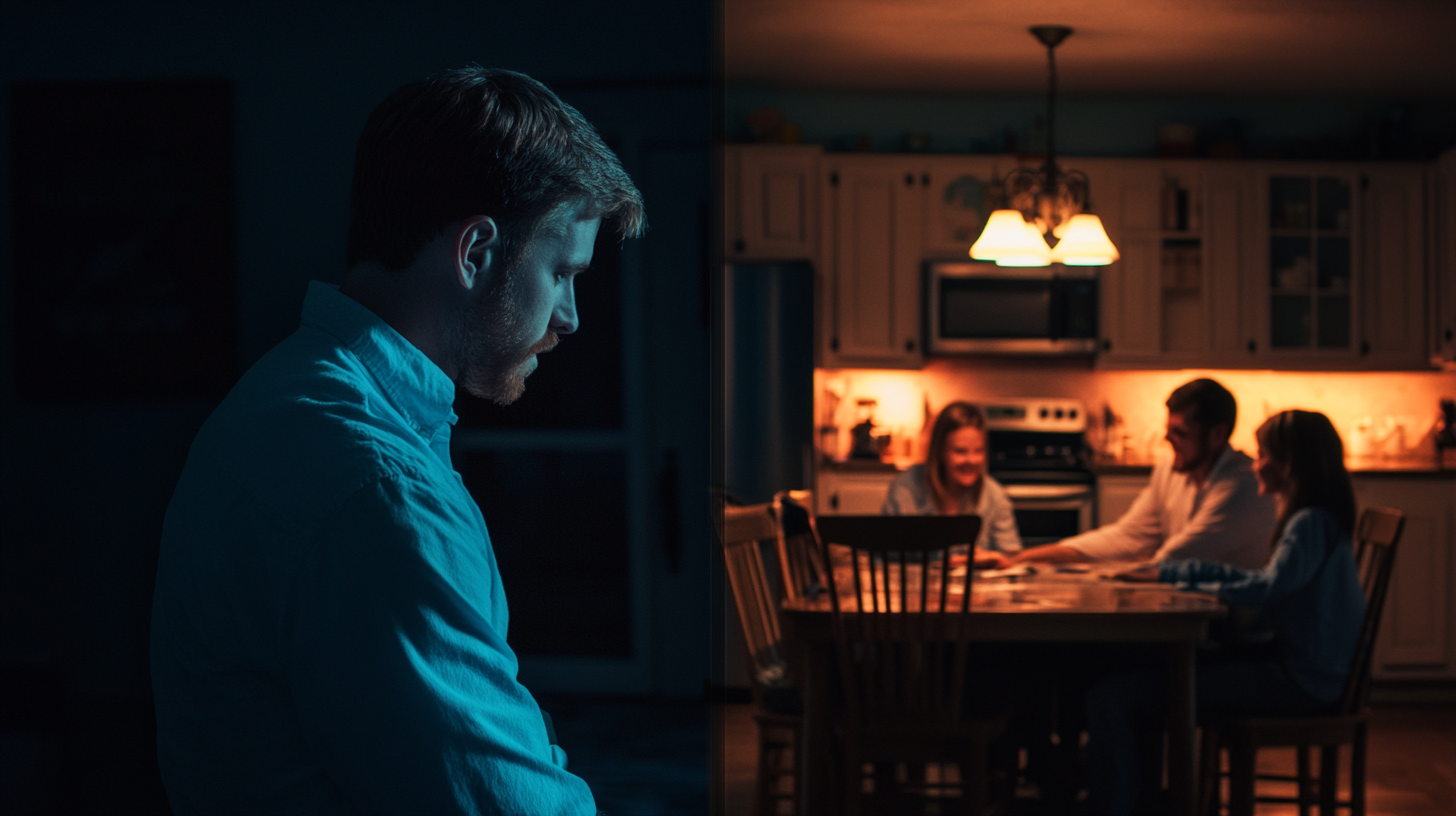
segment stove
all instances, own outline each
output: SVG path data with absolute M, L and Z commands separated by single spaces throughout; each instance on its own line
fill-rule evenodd
M 1019 398 L 980 403 L 980 408 L 986 420 L 987 472 L 1005 487 L 1013 506 L 1023 543 L 1029 547 L 1052 543 L 1091 528 L 1095 501 L 1094 478 L 1087 466 L 1090 453 L 1084 438 L 1087 414 L 1085 404 L 1075 399 Z

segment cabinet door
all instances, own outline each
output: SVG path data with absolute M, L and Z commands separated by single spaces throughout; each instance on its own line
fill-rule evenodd
M 1098 475 L 1096 485 L 1096 504 L 1097 512 L 1095 524 L 1101 526 L 1115 522 L 1130 508 L 1136 499 L 1149 483 L 1151 475 Z
M 812 259 L 815 247 L 817 172 L 820 150 L 817 146 L 746 145 L 726 147 L 725 152 L 725 174 L 729 174 L 726 185 L 734 188 L 729 196 L 737 213 L 728 213 L 730 233 L 725 249 L 730 260 L 777 260 Z
M 823 302 L 826 310 L 823 362 L 825 366 L 854 365 L 918 367 L 922 360 L 921 337 L 921 203 L 920 168 L 895 159 L 843 157 L 827 165 L 827 229 L 830 235 Z
M 1438 161 L 1435 180 L 1434 257 L 1434 288 L 1431 341 L 1433 363 L 1448 369 L 1456 369 L 1456 147 L 1443 152 Z
M 1453 558 L 1453 514 L 1456 510 L 1456 480 L 1368 476 L 1355 478 L 1359 506 L 1384 506 L 1402 511 L 1407 517 L 1397 552 L 1374 655 L 1374 675 L 1385 678 L 1456 677 L 1456 646 L 1453 642 L 1453 587 L 1456 583 L 1456 562 Z
M 1425 175 L 1420 169 L 1396 168 L 1371 170 L 1362 177 L 1365 222 L 1362 226 L 1364 260 L 1360 309 L 1362 332 L 1359 350 L 1363 368 L 1420 368 L 1426 365 L 1425 250 Z
M 1207 172 L 1203 206 L 1203 275 L 1208 301 L 1208 357 L 1202 364 L 1238 367 L 1252 364 L 1259 348 L 1253 315 L 1256 311 L 1255 296 L 1246 271 L 1255 261 L 1250 250 L 1255 216 L 1255 181 L 1246 169 L 1221 167 L 1213 167 Z
M 1004 172 L 1000 165 L 1008 163 L 1004 158 L 992 156 L 927 157 L 922 179 L 925 188 L 924 233 L 924 250 L 926 257 L 961 261 L 968 260 L 970 247 L 979 237 L 992 210 L 1002 205 L 994 191 Z
M 1157 362 L 1161 343 L 1160 260 L 1160 175 L 1155 167 L 1145 162 L 1082 162 L 1067 160 L 1066 165 L 1083 168 L 1088 175 L 1098 214 L 1120 254 L 1120 260 L 1100 270 L 1100 281 L 1102 350 L 1098 362 L 1103 365 L 1150 364 Z
M 854 472 L 830 471 L 820 471 L 816 493 L 817 513 L 821 515 L 876 515 L 880 513 L 891 483 L 898 474 L 894 471 Z

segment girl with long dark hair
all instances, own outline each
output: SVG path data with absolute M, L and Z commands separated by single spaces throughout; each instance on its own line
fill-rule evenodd
M 1253 466 L 1261 494 L 1273 494 L 1279 507 L 1270 560 L 1259 570 L 1245 570 L 1225 564 L 1196 561 L 1169 561 L 1122 575 L 1133 580 L 1157 580 L 1215 593 L 1226 604 L 1255 610 L 1254 628 L 1269 634 L 1268 642 L 1256 653 L 1201 656 L 1196 679 L 1199 710 L 1230 714 L 1300 714 L 1327 710 L 1339 700 L 1349 673 L 1366 607 L 1350 542 L 1355 520 L 1355 501 L 1339 435 L 1325 414 L 1293 409 L 1270 417 L 1255 433 L 1260 452 Z M 1146 669 L 1119 673 L 1098 684 L 1088 693 L 1088 746 L 1095 814 L 1134 813 L 1140 793 L 1158 773 L 1156 717 L 1162 704 L 1160 672 Z

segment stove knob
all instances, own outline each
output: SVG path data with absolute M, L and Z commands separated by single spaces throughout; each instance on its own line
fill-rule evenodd
M 1036 447 L 1033 445 L 1028 445 L 1026 448 L 1026 456 L 1029 458 L 1034 458 L 1036 454 Z
M 1055 410 L 1055 418 L 1059 419 L 1063 418 L 1064 414 L 1064 410 L 1059 408 Z
M 1044 407 L 1040 409 L 1040 418 L 1045 419 L 1049 416 L 1049 412 L 1047 408 Z
M 1068 417 L 1072 419 L 1076 419 L 1078 414 L 1078 410 L 1074 408 L 1069 411 Z
M 1044 455 L 1049 457 L 1055 455 L 1055 446 L 1048 445 L 1044 447 Z
M 1070 458 L 1072 454 L 1071 446 L 1063 446 L 1061 449 L 1061 454 L 1063 457 Z

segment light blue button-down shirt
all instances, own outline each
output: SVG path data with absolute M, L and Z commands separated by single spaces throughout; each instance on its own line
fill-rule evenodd
M 455 385 L 433 362 L 369 310 L 327 285 L 314 281 L 307 292 L 301 327 L 249 370 L 206 423 L 194 442 L 166 516 L 153 612 L 151 658 L 162 775 L 175 812 L 593 814 L 596 807 L 585 783 L 556 764 L 538 706 L 516 679 L 518 661 L 507 643 L 507 603 L 483 517 L 452 466 L 448 450 Z

